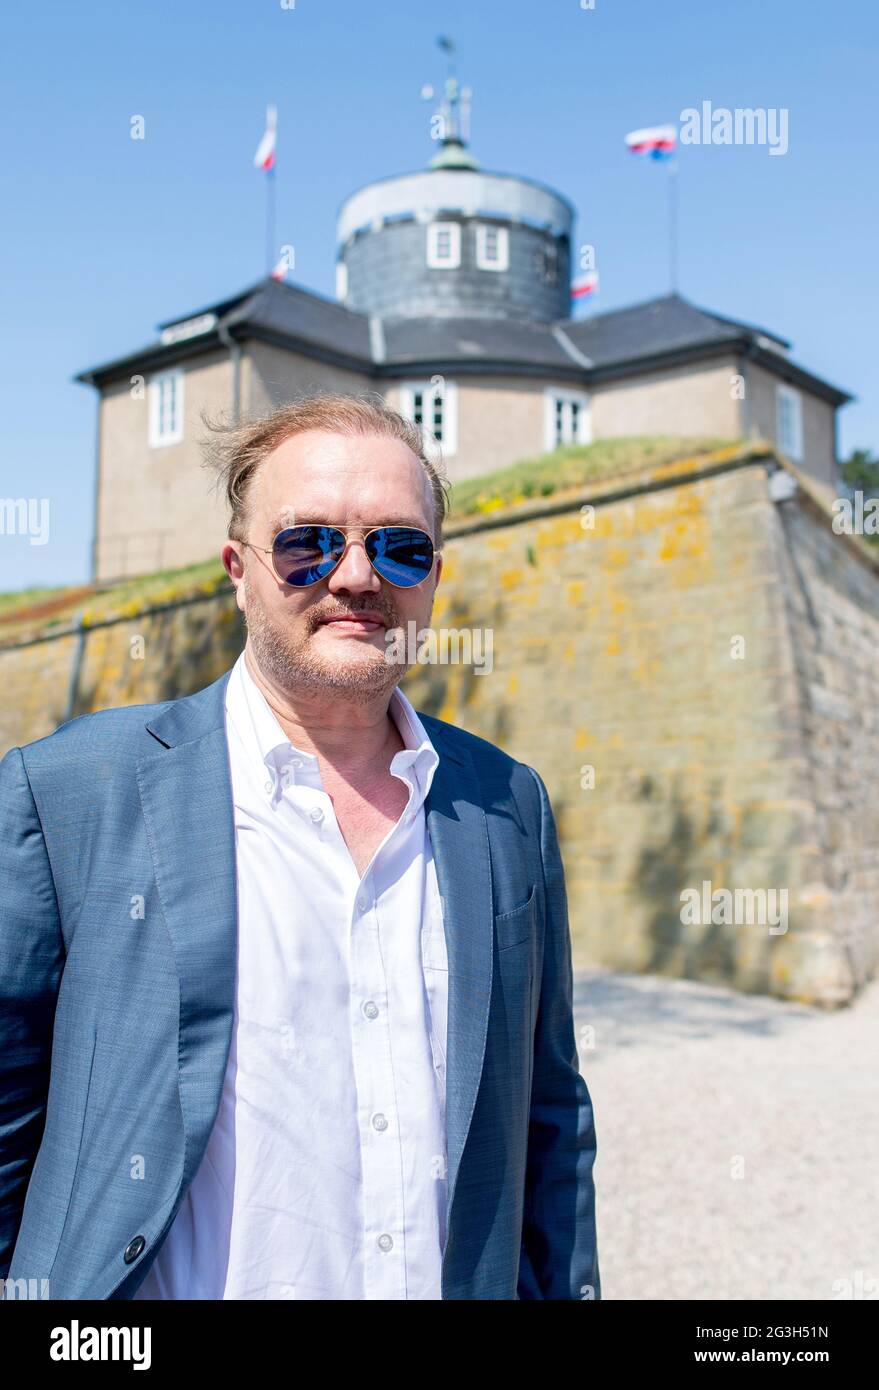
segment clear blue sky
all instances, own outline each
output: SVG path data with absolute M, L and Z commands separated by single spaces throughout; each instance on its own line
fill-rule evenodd
M 790 150 L 781 158 L 758 146 L 692 146 L 680 151 L 681 291 L 696 303 L 768 327 L 793 340 L 796 360 L 859 397 L 841 412 L 841 449 L 878 446 L 876 250 L 879 206 L 873 103 L 879 54 L 879 17 L 873 0 L 830 5 L 812 0 L 672 0 L 599 0 L 587 11 L 575 0 L 380 0 L 299 0 L 288 10 L 277 0 L 154 0 L 145 5 L 43 0 L 6 10 L 2 29 L 2 353 L 3 429 L 0 495 L 51 499 L 51 542 L 31 547 L 25 537 L 0 537 L 0 589 L 87 579 L 93 520 L 95 394 L 71 375 L 150 341 L 156 322 L 197 308 L 258 279 L 264 268 L 264 178 L 252 165 L 269 100 L 279 107 L 278 240 L 296 246 L 296 281 L 325 294 L 334 293 L 334 232 L 337 207 L 353 189 L 376 178 L 425 166 L 433 153 L 422 83 L 441 84 L 445 68 L 434 38 L 446 32 L 458 41 L 460 77 L 474 89 L 471 147 L 485 168 L 540 178 L 564 193 L 578 209 L 576 240 L 596 245 L 602 290 L 593 313 L 661 294 L 667 287 L 665 169 L 628 156 L 621 141 L 631 128 L 674 120 L 688 106 L 788 108 Z M 131 116 L 146 117 L 146 140 L 129 138 Z

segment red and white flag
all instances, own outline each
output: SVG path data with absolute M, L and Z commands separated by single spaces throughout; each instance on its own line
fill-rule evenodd
M 658 127 L 645 128 L 630 132 L 625 137 L 625 142 L 630 152 L 646 156 L 655 160 L 670 159 L 674 154 L 677 138 L 676 128 L 672 124 Z
M 591 271 L 584 274 L 572 282 L 570 296 L 572 300 L 583 299 L 595 294 L 598 289 L 599 277 L 597 271 Z
M 272 170 L 275 164 L 277 119 L 277 107 L 271 104 L 267 109 L 266 128 L 255 154 L 254 163 L 256 167 L 267 172 Z

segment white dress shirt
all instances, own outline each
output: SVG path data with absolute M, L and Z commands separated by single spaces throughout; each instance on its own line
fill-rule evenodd
M 136 1299 L 439 1299 L 446 1216 L 445 1058 L 448 996 L 448 966 L 441 903 L 423 806 L 439 758 L 409 700 L 396 688 L 388 707 L 406 746 L 391 759 L 390 771 L 409 786 L 408 805 L 359 877 L 322 783 L 317 757 L 291 745 L 248 669 L 242 652 L 226 685 L 226 721 L 234 804 L 239 923 L 236 993 L 232 1041 L 219 1110 L 202 1162 Z

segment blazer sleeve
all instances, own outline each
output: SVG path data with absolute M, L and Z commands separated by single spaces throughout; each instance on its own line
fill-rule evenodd
M 20 749 L 14 747 L 0 762 L 0 1278 L 7 1277 L 22 1216 L 27 1187 L 43 1133 L 47 1104 L 55 1008 L 65 956 L 57 898 L 44 836 Z
M 535 1033 L 524 1216 L 518 1292 L 521 1299 L 583 1300 L 600 1298 L 593 1167 L 596 1156 L 596 1136 L 591 1099 L 585 1082 L 580 1074 L 574 1034 L 572 957 L 564 876 L 554 817 L 544 783 L 533 768 L 528 768 L 536 782 L 540 799 L 540 836 L 546 903 L 544 960 Z

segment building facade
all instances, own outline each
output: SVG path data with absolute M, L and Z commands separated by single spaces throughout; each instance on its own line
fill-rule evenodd
M 792 361 L 789 343 L 773 333 L 699 309 L 677 294 L 581 319 L 570 318 L 574 210 L 559 193 L 532 179 L 481 170 L 452 122 L 428 169 L 372 183 L 346 199 L 338 215 L 336 301 L 271 277 L 229 298 L 161 325 L 158 339 L 140 350 L 79 374 L 99 395 L 93 576 L 98 583 L 204 560 L 216 553 L 226 532 L 226 508 L 201 465 L 202 416 L 258 414 L 310 390 L 375 391 L 422 427 L 429 448 L 442 457 L 452 483 L 567 445 L 615 436 L 662 435 L 765 438 L 826 488 L 836 486 L 836 409 L 851 397 Z

